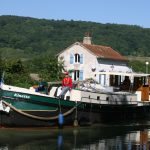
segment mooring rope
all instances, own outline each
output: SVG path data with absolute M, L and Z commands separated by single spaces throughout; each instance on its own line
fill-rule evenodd
M 49 117 L 43 117 L 30 114 L 26 113 L 25 112 L 18 109 L 13 106 L 5 101 L 2 100 L 2 104 L 3 103 L 7 106 L 8 106 L 13 110 L 25 116 L 35 119 L 43 120 L 47 121 L 50 120 L 54 120 L 58 119 L 58 114 L 57 116 Z M 73 112 L 76 108 L 77 107 L 74 107 L 72 108 L 66 112 L 62 114 L 64 115 L 62 116 L 66 116 Z

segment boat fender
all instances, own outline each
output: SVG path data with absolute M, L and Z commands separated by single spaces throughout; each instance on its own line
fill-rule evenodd
M 58 121 L 59 125 L 63 125 L 64 123 L 64 117 L 62 113 L 60 113 L 58 117 Z

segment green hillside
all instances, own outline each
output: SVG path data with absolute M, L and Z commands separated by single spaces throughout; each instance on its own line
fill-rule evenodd
M 5 71 L 5 83 L 7 84 L 25 87 L 29 87 L 37 82 L 30 79 L 30 73 L 35 73 L 39 74 L 40 78 L 46 81 L 60 81 L 63 77 L 62 73 L 63 65 L 59 63 L 55 55 L 77 41 L 82 42 L 84 36 L 86 32 L 90 32 L 92 36 L 92 40 L 93 44 L 110 46 L 122 54 L 127 56 L 129 59 L 129 66 L 133 68 L 135 71 L 142 72 L 146 71 L 145 61 L 150 61 L 150 52 L 149 54 L 150 46 L 150 29 L 146 29 L 138 26 L 125 25 L 113 24 L 105 24 L 90 22 L 76 21 L 54 20 L 38 19 L 26 17 L 10 16 L 0 16 L 0 77 Z M 148 67 L 148 72 L 150 72 L 150 65 L 146 67 Z
M 150 29 L 147 29 L 137 26 L 113 24 L 105 24 L 90 22 L 76 21 L 54 20 L 38 19 L 26 17 L 10 16 L 0 16 L 0 52 L 3 58 L 32 58 L 35 56 L 48 54 L 53 56 L 59 52 L 72 44 L 77 41 L 81 42 L 86 31 L 92 33 L 92 40 L 93 44 L 103 45 L 110 46 L 114 49 L 118 51 L 122 54 L 128 56 L 130 55 L 135 56 L 145 56 L 150 57 L 149 49 L 150 51 Z

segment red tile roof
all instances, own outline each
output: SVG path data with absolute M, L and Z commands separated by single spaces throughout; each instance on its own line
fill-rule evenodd
M 97 45 L 83 44 L 81 44 L 93 53 L 98 57 L 108 59 L 112 59 L 115 60 L 113 59 L 117 60 L 128 61 L 126 57 L 123 56 L 116 51 L 111 48 L 112 47 Z

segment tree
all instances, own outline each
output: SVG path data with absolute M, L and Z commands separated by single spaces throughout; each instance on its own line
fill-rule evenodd
M 61 77 L 63 76 L 62 71 L 64 69 L 63 65 L 64 66 L 63 62 L 58 62 L 58 59 L 56 57 L 48 56 L 42 56 L 39 58 L 37 58 L 33 60 L 32 61 L 30 66 L 32 66 L 32 68 L 30 68 L 30 72 L 31 70 L 39 74 L 42 79 L 46 81 L 57 81 L 63 78 Z
M 0 53 L 0 78 L 2 78 L 2 75 L 4 71 L 4 59 L 3 61 Z
M 6 62 L 5 60 L 4 72 L 5 70 L 5 75 L 4 80 L 6 84 L 14 85 L 15 86 L 28 87 L 32 85 L 33 83 L 34 82 L 30 79 L 28 70 L 26 69 L 24 65 L 23 65 L 21 60 L 7 60 Z

